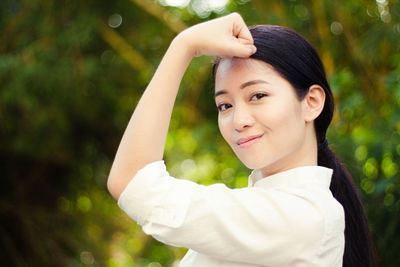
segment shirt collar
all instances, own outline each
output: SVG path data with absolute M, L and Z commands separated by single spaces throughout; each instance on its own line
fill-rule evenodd
M 260 187 L 267 188 L 282 187 L 286 186 L 295 187 L 307 185 L 311 184 L 320 187 L 329 189 L 330 184 L 333 171 L 333 169 L 321 166 L 300 166 L 302 167 L 297 167 L 287 170 L 265 177 L 263 177 L 260 170 L 253 170 L 249 177 L 248 182 L 248 187 Z

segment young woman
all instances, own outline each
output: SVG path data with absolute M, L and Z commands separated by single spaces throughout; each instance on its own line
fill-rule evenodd
M 239 14 L 235 13 L 196 25 L 180 33 L 171 44 L 137 106 L 128 125 L 120 144 L 109 176 L 108 189 L 123 210 L 141 226 L 144 232 L 167 244 L 190 248 L 179 266 L 364 266 L 373 266 L 372 244 L 365 215 L 350 176 L 338 159 L 329 148 L 325 136 L 327 128 L 331 121 L 334 108 L 333 99 L 320 59 L 311 45 L 297 33 L 284 27 L 261 25 L 248 28 Z M 253 171 L 249 177 L 249 187 L 240 189 L 230 189 L 222 184 L 203 186 L 190 181 L 174 178 L 169 175 L 162 160 L 169 123 L 176 95 L 183 75 L 192 58 L 202 55 L 219 57 L 214 66 L 215 90 L 215 102 L 219 112 L 218 123 L 222 135 L 242 162 Z

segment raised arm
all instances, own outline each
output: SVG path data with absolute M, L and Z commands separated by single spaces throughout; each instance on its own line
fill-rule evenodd
M 108 180 L 108 188 L 113 197 L 117 199 L 138 170 L 142 168 L 149 163 L 162 159 L 169 125 L 173 107 L 181 80 L 189 64 L 193 57 L 204 55 L 226 57 L 248 57 L 255 52 L 252 37 L 239 13 L 233 13 L 229 15 L 193 26 L 180 33 L 172 42 L 141 98 L 131 118 L 125 131 L 115 157 Z

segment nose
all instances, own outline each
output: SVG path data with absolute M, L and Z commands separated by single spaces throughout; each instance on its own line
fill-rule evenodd
M 251 113 L 246 106 L 236 106 L 234 110 L 233 117 L 233 125 L 236 131 L 242 131 L 246 128 L 251 127 L 254 123 L 254 119 Z

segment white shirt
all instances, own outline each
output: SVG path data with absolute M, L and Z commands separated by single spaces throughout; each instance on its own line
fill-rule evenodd
M 332 195 L 329 189 L 333 169 L 319 166 L 307 166 L 295 168 L 262 178 L 259 171 L 255 170 L 249 177 L 249 187 L 239 189 L 230 189 L 223 184 L 201 185 L 191 181 L 173 178 L 167 173 L 164 161 L 157 161 L 146 166 L 137 173 L 122 193 L 117 204 L 134 220 L 140 225 L 145 233 L 151 235 L 158 240 L 169 245 L 188 247 L 189 251 L 180 262 L 179 267 L 194 266 L 198 267 L 229 266 L 281 266 L 306 266 L 331 267 L 342 266 L 344 247 L 344 210 Z

